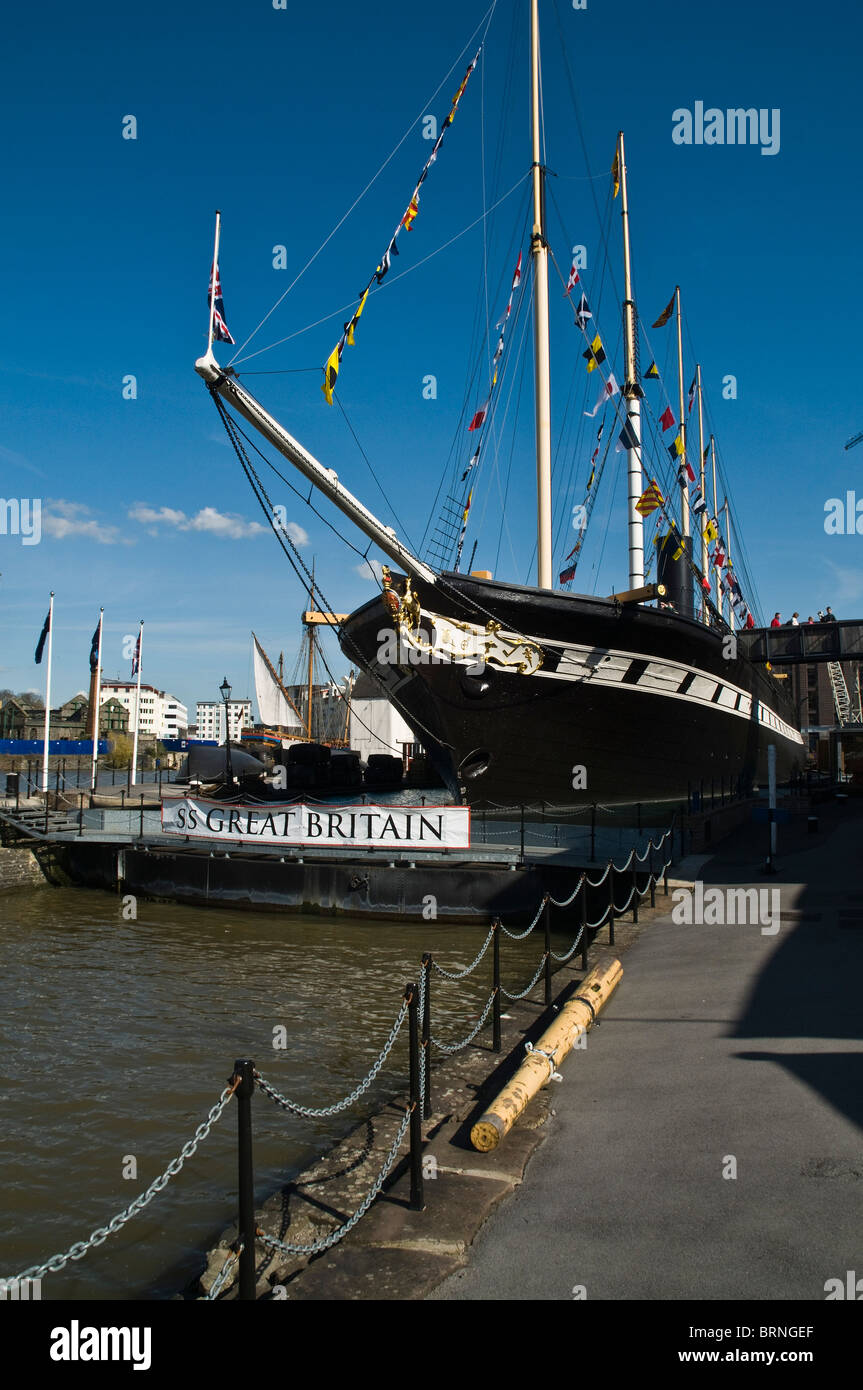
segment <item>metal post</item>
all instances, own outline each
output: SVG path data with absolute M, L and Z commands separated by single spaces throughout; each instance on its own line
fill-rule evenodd
M 493 923 L 493 989 L 494 993 L 493 1004 L 493 1051 L 498 1054 L 501 1050 L 501 992 L 500 969 L 500 919 L 495 919 Z
M 608 914 L 609 938 L 609 944 L 614 944 L 614 920 L 615 916 L 614 901 L 614 871 L 613 859 L 609 859 L 609 871 L 608 875 L 609 887 L 609 903 Z
M 121 809 L 125 810 L 126 789 L 121 789 Z
M 429 1118 L 431 1114 L 431 1077 L 430 1068 L 431 1052 L 430 1041 L 431 995 L 432 953 L 425 952 L 422 957 L 422 961 L 425 967 L 424 980 L 423 1020 L 421 1041 L 425 1059 L 425 1080 L 423 1118 Z
M 524 864 L 524 840 L 525 836 L 524 819 L 524 807 L 522 804 L 520 814 L 520 855 L 521 863 Z
M 237 1059 L 234 1064 L 233 1082 L 239 1074 L 241 1079 L 235 1093 L 238 1118 L 238 1234 L 243 1247 L 239 1259 L 239 1299 L 244 1300 L 255 1300 L 255 1228 L 251 1101 L 254 1091 L 254 1061 L 246 1059 Z
M 544 1001 L 546 1006 L 550 1006 L 552 999 L 551 961 L 550 938 L 550 916 L 551 908 L 547 898 L 544 908 L 544 936 L 545 966 L 544 970 L 545 986 Z
M 595 849 L 596 827 L 596 804 L 594 803 L 591 808 L 591 846 L 590 859 L 591 863 L 595 862 Z
M 655 908 L 655 901 L 656 879 L 654 873 L 654 849 L 652 836 L 649 842 L 649 862 L 650 884 L 650 904 L 651 908 Z
M 83 806 L 84 794 L 79 792 L 79 803 L 78 826 L 78 835 L 83 836 Z
M 637 865 L 637 858 L 634 858 L 632 874 L 633 876 L 633 923 L 638 923 L 638 917 L 639 899 L 637 878 L 638 874 Z
M 16 799 L 15 804 L 16 814 L 20 811 L 20 785 L 21 777 L 19 772 L 16 781 Z
M 133 760 L 131 756 L 130 758 L 127 770 L 127 791 L 131 791 Z
M 406 986 L 405 997 L 408 1002 L 410 1093 L 410 1208 L 414 1210 L 424 1210 L 424 1199 L 422 1163 L 422 1145 L 419 1042 L 418 1009 L 418 990 L 416 984 L 411 983 Z
M 139 838 L 143 839 L 143 828 L 144 804 L 143 791 L 142 793 L 140 803 Z
M 581 969 L 586 972 L 588 967 L 588 940 L 587 917 L 587 894 L 588 890 L 587 877 L 585 873 L 580 895 L 581 903 L 580 917 L 581 937 Z

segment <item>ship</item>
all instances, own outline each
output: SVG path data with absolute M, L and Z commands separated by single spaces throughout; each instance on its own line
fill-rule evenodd
M 218 364 L 212 346 L 223 324 L 218 271 L 220 218 L 217 213 L 207 350 L 195 365 L 213 397 L 241 465 L 287 556 L 292 558 L 237 417 L 244 419 L 386 556 L 380 593 L 337 625 L 341 650 L 394 702 L 455 800 L 488 807 L 622 805 L 684 801 L 708 783 L 743 795 L 767 780 L 771 747 L 780 783 L 804 767 L 806 747 L 780 676 L 748 655 L 754 620 L 732 562 L 728 511 L 717 499 L 715 442 L 703 438 L 700 366 L 685 407 L 679 288 L 656 327 L 675 313 L 678 342 L 677 414 L 665 412 L 675 426 L 672 484 L 661 488 L 646 455 L 648 401 L 639 363 L 639 325 L 632 288 L 627 167 L 623 132 L 618 132 L 612 174 L 622 222 L 624 372 L 620 386 L 612 373 L 585 294 L 580 297 L 573 319 L 588 349 L 582 353 L 601 388 L 599 440 L 608 416 L 604 458 L 591 470 L 590 489 L 613 441 L 626 458 L 628 571 L 619 591 L 599 596 L 571 591 L 583 536 L 555 580 L 553 569 L 549 325 L 549 244 L 545 205 L 547 170 L 542 159 L 539 4 L 530 0 L 532 224 L 529 251 L 532 279 L 537 497 L 537 583 L 516 584 L 461 566 L 479 448 L 462 478 L 462 496 L 452 498 L 436 563 L 413 552 L 286 429 L 250 392 L 235 368 Z M 331 402 L 345 344 L 351 344 L 369 292 L 387 271 L 399 231 L 416 217 L 419 193 L 476 63 L 473 59 L 410 204 L 325 369 L 323 390 Z M 698 459 L 687 435 L 697 379 Z M 488 400 L 492 400 L 504 338 L 501 330 Z M 659 518 L 651 549 L 645 546 L 645 524 Z M 708 509 L 708 458 L 712 461 L 713 507 Z M 483 407 L 468 428 L 482 427 L 487 410 Z M 583 507 L 589 519 L 599 480 Z M 512 290 L 520 283 L 520 252 Z

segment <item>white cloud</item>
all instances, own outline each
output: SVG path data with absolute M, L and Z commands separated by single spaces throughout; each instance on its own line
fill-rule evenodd
M 369 582 L 373 582 L 379 585 L 382 581 L 382 566 L 376 559 L 365 560 L 355 567 L 355 572 L 362 578 Z
M 198 531 L 217 535 L 223 538 L 238 539 L 259 535 L 269 529 L 260 523 L 248 520 L 236 514 L 222 513 L 212 507 L 204 507 L 191 516 L 178 509 L 163 506 L 158 508 L 142 503 L 136 503 L 129 510 L 128 514 L 131 519 L 151 528 L 151 534 L 157 534 L 156 527 L 162 526 L 175 528 L 182 531 Z M 308 539 L 300 527 L 304 542 Z
M 44 505 L 41 524 L 43 532 L 57 539 L 72 537 L 85 537 L 105 545 L 133 543 L 123 537 L 118 527 L 104 524 L 94 517 L 90 508 L 84 504 L 61 499 L 47 499 Z
M 309 543 L 309 537 L 307 532 L 298 524 L 294 522 L 288 522 L 284 528 L 291 540 L 300 548 L 307 546 Z

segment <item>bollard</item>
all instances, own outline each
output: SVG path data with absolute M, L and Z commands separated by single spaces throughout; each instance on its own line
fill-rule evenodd
M 425 967 L 424 984 L 423 1021 L 421 1042 L 425 1057 L 425 1083 L 423 1116 L 428 1119 L 431 1114 L 431 1079 L 430 1066 L 431 1058 L 430 1039 L 431 993 L 432 953 L 425 952 L 422 957 L 422 961 Z
M 545 986 L 544 997 L 545 1006 L 550 1006 L 552 999 L 551 960 L 550 937 L 550 904 L 546 898 L 544 910 L 544 936 L 545 942 L 544 946 L 545 954 L 544 981 Z
M 614 922 L 615 918 L 614 899 L 614 871 L 613 859 L 610 859 L 608 876 L 609 886 L 609 903 L 608 914 L 609 938 L 609 944 L 614 944 Z
M 500 970 L 500 919 L 494 919 L 493 924 L 493 990 L 494 994 L 493 1005 L 493 1051 L 498 1054 L 501 1050 L 501 993 Z
M 255 1300 L 255 1240 L 256 1234 L 252 1145 L 251 1101 L 254 1091 L 254 1061 L 247 1059 L 237 1059 L 234 1064 L 233 1082 L 239 1076 L 241 1080 L 235 1092 L 238 1118 L 238 1235 L 243 1247 L 240 1255 L 238 1268 L 239 1298 L 245 1300 Z
M 422 1146 L 419 1043 L 418 1010 L 418 992 L 416 984 L 408 984 L 405 989 L 405 998 L 408 1002 L 410 1088 L 410 1209 L 417 1211 L 424 1210 L 424 1200 L 422 1162 Z
M 580 920 L 581 934 L 581 969 L 586 972 L 588 968 L 588 940 L 587 917 L 587 896 L 588 892 L 587 875 L 583 873 L 582 880 L 582 887 L 580 895 L 581 903 Z

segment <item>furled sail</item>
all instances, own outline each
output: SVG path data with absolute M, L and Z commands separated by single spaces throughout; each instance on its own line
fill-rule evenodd
M 274 674 L 266 656 L 257 639 L 253 633 L 254 655 L 254 670 L 255 686 L 260 722 L 268 727 L 301 730 L 302 726 L 296 713 L 289 703 Z

